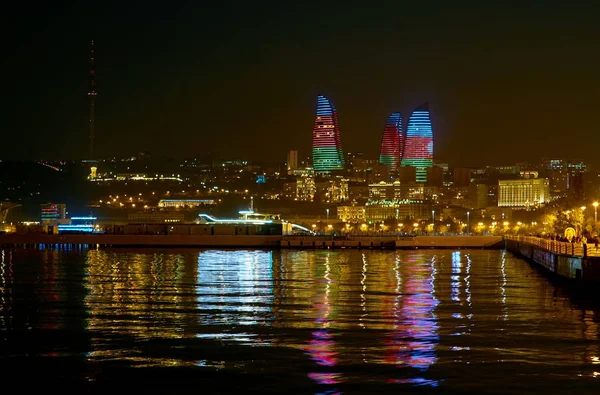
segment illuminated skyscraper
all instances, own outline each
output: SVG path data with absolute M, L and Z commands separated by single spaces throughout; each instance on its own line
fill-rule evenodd
M 390 115 L 387 120 L 384 129 L 381 145 L 381 147 L 379 163 L 388 167 L 390 171 L 397 171 L 399 167 L 404 147 L 404 135 L 402 131 L 402 120 L 400 112 L 395 112 Z
M 408 122 L 404 152 L 401 162 L 401 166 L 412 166 L 416 168 L 416 182 L 427 182 L 427 168 L 433 166 L 433 136 L 429 110 L 427 102 L 414 110 L 410 116 Z
M 323 173 L 331 172 L 333 170 L 342 170 L 344 167 L 344 157 L 341 145 L 339 126 L 335 108 L 328 99 L 321 95 L 318 95 L 317 112 L 313 130 L 313 147 L 312 149 L 313 163 L 314 172 Z

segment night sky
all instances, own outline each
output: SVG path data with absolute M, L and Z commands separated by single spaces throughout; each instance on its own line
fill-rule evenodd
M 232 1 L 118 1 L 54 2 L 41 6 L 23 1 L 2 10 L 0 70 L 3 80 L 0 159 L 77 159 L 87 156 L 89 39 L 95 39 L 97 64 L 96 149 L 98 155 L 129 155 L 146 150 L 152 154 L 185 157 L 212 152 L 215 156 L 240 157 L 252 160 L 285 161 L 285 151 L 298 148 L 303 156 L 309 154 L 317 94 L 324 94 L 337 106 L 343 150 L 377 156 L 385 120 L 390 112 L 400 110 L 405 118 L 420 103 L 429 101 L 433 120 L 436 159 L 459 167 L 532 161 L 553 156 L 583 159 L 599 166 L 598 107 L 600 103 L 600 7 L 589 2 L 485 1 L 472 2 L 392 1 L 331 2 L 323 0 L 290 2 Z

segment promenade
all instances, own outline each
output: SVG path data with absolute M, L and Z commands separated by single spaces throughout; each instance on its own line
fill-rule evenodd
M 596 282 L 600 282 L 600 250 L 593 244 L 564 242 L 530 236 L 510 236 L 506 235 L 505 240 L 506 248 L 510 251 L 531 261 L 549 271 L 563 278 L 589 281 Z

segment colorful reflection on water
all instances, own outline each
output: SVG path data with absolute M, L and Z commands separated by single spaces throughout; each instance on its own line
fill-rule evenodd
M 551 390 L 566 384 L 583 391 L 600 379 L 600 347 L 598 341 L 600 303 L 571 297 L 521 260 L 504 251 L 377 251 L 155 250 L 98 250 L 80 251 L 0 250 L 0 330 L 4 354 L 2 368 L 8 372 L 15 361 L 69 361 L 69 368 L 85 387 L 103 382 L 102 369 L 168 368 L 170 373 L 192 369 L 203 381 L 247 391 L 335 394 L 367 390 L 383 393 L 418 387 L 473 391 L 498 388 L 504 393 Z M 238 377 L 234 380 L 219 378 L 221 372 Z M 151 372 L 144 378 L 150 382 L 160 379 Z M 53 373 L 52 363 L 43 368 Z

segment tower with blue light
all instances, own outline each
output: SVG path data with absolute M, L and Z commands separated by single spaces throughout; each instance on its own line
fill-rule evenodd
M 428 103 L 424 103 L 413 111 L 409 118 L 406 133 L 406 138 L 401 166 L 412 166 L 416 168 L 416 182 L 427 182 L 427 168 L 433 166 L 433 134 Z
M 320 173 L 328 173 L 335 170 L 343 170 L 344 166 L 344 157 L 341 143 L 339 127 L 336 110 L 332 103 L 325 97 L 319 94 L 317 102 L 317 111 L 313 129 L 312 149 L 313 165 L 315 172 Z
M 393 112 L 388 118 L 385 125 L 381 145 L 379 163 L 388 167 L 390 171 L 398 171 L 403 154 L 404 144 L 404 135 L 402 129 L 402 118 L 400 112 Z

